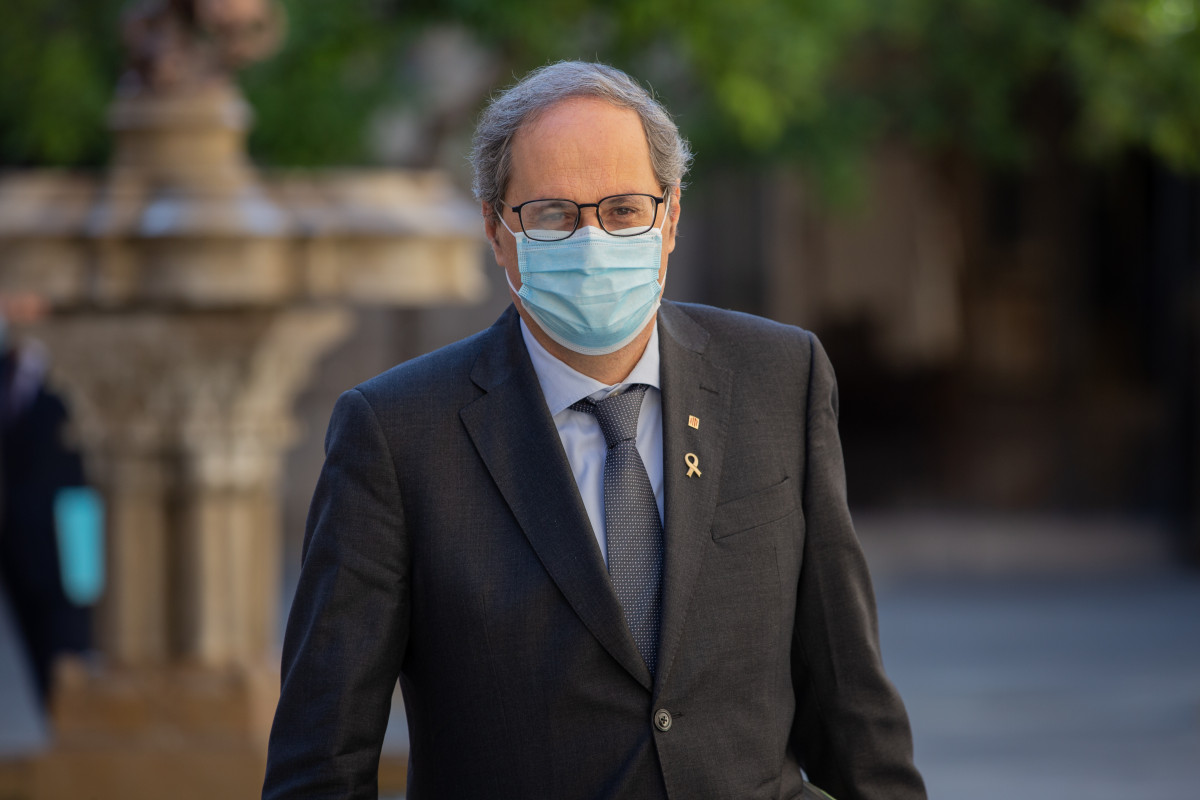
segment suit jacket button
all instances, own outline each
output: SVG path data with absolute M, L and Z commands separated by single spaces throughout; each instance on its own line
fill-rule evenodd
M 659 709 L 654 714 L 654 724 L 657 729 L 663 732 L 668 731 L 672 725 L 672 715 L 665 709 Z

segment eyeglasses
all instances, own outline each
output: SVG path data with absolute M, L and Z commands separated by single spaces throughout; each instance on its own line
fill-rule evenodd
M 646 233 L 654 228 L 659 205 L 665 202 L 666 195 L 659 197 L 647 194 L 624 194 L 606 197 L 595 203 L 579 203 L 564 199 L 544 199 L 529 201 L 509 208 L 519 216 L 522 230 L 528 238 L 538 241 L 558 241 L 569 237 L 578 229 L 583 208 L 595 208 L 599 224 L 604 231 L 614 236 L 629 237 Z

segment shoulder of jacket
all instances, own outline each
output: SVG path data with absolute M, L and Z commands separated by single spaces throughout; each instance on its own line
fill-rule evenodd
M 816 337 L 808 330 L 752 314 L 700 304 L 688 303 L 672 303 L 674 307 L 706 330 L 712 338 L 709 344 L 724 348 L 731 347 L 737 351 L 751 347 L 768 347 L 777 346 L 790 349 L 798 348 L 805 353 L 812 351 Z
M 490 328 L 469 337 L 405 361 L 357 385 L 354 389 L 362 393 L 373 407 L 382 402 L 403 402 L 408 399 L 426 401 L 431 397 L 450 397 L 472 385 L 469 375 L 479 353 L 486 343 Z

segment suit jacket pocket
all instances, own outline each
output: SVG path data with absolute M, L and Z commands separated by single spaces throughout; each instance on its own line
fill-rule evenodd
M 780 482 L 742 497 L 719 504 L 715 510 L 712 527 L 712 539 L 717 540 L 762 526 L 780 519 L 792 513 L 796 507 L 796 497 L 789 477 L 785 476 Z

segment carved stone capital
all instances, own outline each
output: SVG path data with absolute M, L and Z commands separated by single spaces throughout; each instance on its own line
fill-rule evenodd
M 91 475 L 108 500 L 110 584 L 102 629 L 108 655 L 120 664 L 153 664 L 178 659 L 213 665 L 247 663 L 261 657 L 273 645 L 277 618 L 279 531 L 278 486 L 283 453 L 293 439 L 292 404 L 318 357 L 349 331 L 350 315 L 346 310 L 313 308 L 180 313 L 146 312 L 126 314 L 81 313 L 49 318 L 35 329 L 55 354 L 50 379 L 68 395 Z

